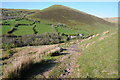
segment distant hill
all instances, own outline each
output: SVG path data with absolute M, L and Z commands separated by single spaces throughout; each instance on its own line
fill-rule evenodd
M 2 14 L 0 14 L 0 19 L 12 19 L 26 16 L 27 15 L 35 13 L 35 12 L 39 10 L 34 10 L 20 9 L 9 9 L 1 8 L 0 10 Z
M 115 17 L 111 18 L 102 18 L 105 20 L 112 23 L 118 23 L 118 17 Z M 120 18 L 119 17 L 119 19 L 120 19 Z
M 45 9 L 35 12 L 37 13 L 33 13 L 33 14 L 28 16 L 28 18 L 37 19 L 35 20 L 40 20 L 42 22 L 56 24 L 60 23 L 64 24 L 68 27 L 74 29 L 85 30 L 83 31 L 91 32 L 91 29 L 93 33 L 96 32 L 100 32 L 107 29 L 107 28 L 111 28 L 109 27 L 114 25 L 113 24 L 98 17 L 85 13 L 74 9 L 61 5 L 54 5 L 52 6 L 51 6 Z

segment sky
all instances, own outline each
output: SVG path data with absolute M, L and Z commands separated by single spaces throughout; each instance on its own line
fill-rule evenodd
M 94 15 L 100 17 L 118 17 L 118 2 L 2 2 L 2 8 L 18 9 L 41 9 L 39 10 L 44 9 L 50 6 L 55 5 L 61 5 L 68 6 L 68 7 L 76 9 L 80 11 L 86 12 L 86 13 Z
M 1 2 L 119 2 L 119 0 L 1 0 Z

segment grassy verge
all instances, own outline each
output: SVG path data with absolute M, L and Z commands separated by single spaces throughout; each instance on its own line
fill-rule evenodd
M 84 78 L 88 78 L 86 77 L 93 78 L 118 78 L 118 46 L 117 31 L 115 32 L 110 32 L 109 34 L 98 36 L 100 37 L 96 37 L 90 40 L 85 41 L 81 43 L 80 47 L 82 51 L 81 53 L 82 53 L 79 60 L 77 64 L 80 66 L 76 69 L 76 72 L 75 72 L 77 76 L 75 77 Z

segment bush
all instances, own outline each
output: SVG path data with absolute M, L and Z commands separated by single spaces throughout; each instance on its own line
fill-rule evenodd
M 8 43 L 10 44 L 4 44 L 3 42 L 2 47 L 5 51 L 6 50 L 10 50 L 10 49 L 15 47 L 15 45 L 13 44 Z
M 2 48 L 7 50 L 8 49 L 15 47 L 30 46 L 46 45 L 53 44 L 61 43 L 65 42 L 69 40 L 67 36 L 63 36 L 57 33 L 43 33 L 45 34 L 35 35 L 36 34 L 31 35 L 17 36 L 3 36 L 2 39 L 2 43 L 4 43 L 2 47 Z
M 10 56 L 13 55 L 14 51 L 10 49 L 8 50 L 7 51 L 6 53 Z

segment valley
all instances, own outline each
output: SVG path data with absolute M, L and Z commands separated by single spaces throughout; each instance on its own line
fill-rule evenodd
M 0 16 L 0 32 L 1 30 L 0 37 L 0 67 L 1 71 L 0 74 L 1 74 L 0 78 L 3 78 L 7 80 L 12 79 L 16 79 L 20 78 L 24 80 L 30 80 L 38 78 L 91 78 L 119 78 L 118 71 L 118 27 L 115 22 L 115 24 L 103 19 L 87 13 L 79 11 L 78 10 L 61 5 L 53 5 L 49 7 L 41 10 L 14 9 L 9 9 L 1 8 L 2 13 Z

